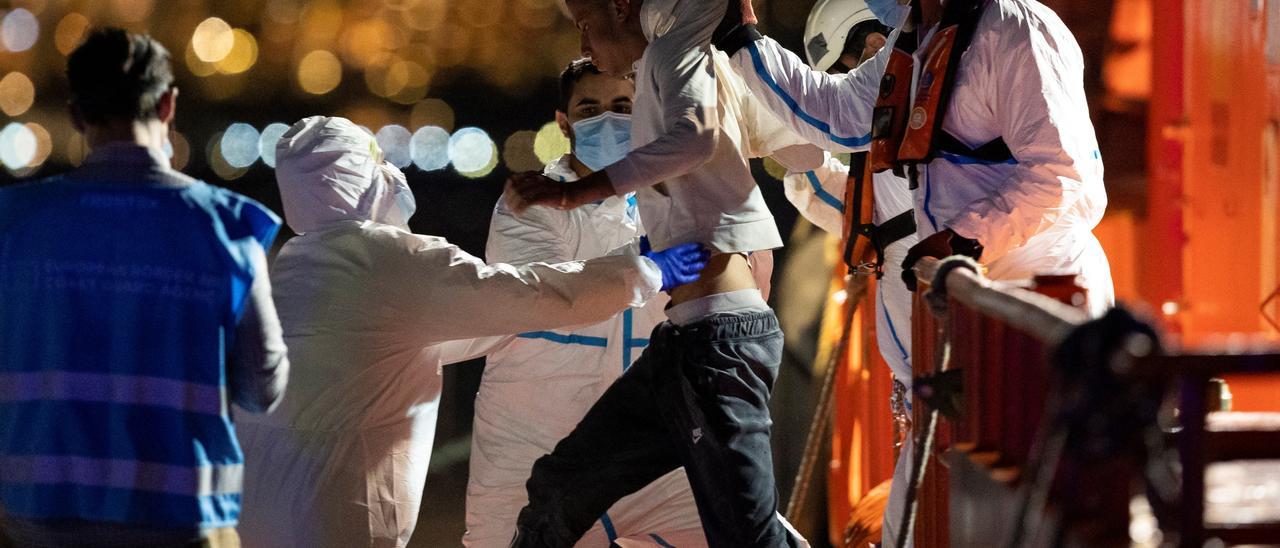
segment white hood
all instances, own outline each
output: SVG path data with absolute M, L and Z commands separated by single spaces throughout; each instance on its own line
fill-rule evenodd
M 283 135 L 277 146 L 277 178 L 285 212 L 285 220 L 292 230 L 299 234 L 320 230 L 341 221 L 371 221 L 407 229 L 407 224 L 417 205 L 402 171 L 385 161 L 373 135 L 345 118 L 316 116 L 302 119 Z

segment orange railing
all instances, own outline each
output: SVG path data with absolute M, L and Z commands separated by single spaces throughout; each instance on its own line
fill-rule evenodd
M 1070 302 L 1081 303 L 1082 291 L 1068 279 L 1045 277 L 1025 285 L 989 281 L 971 268 L 951 268 L 928 258 L 915 269 L 922 286 L 916 295 L 913 331 L 916 389 L 914 423 L 918 476 L 913 537 L 917 546 L 1041 546 L 1068 539 L 1078 544 L 1101 546 L 1148 542 L 1197 547 L 1214 538 L 1227 543 L 1275 542 L 1280 536 L 1280 492 L 1280 447 L 1280 414 L 1220 412 L 1209 396 L 1212 376 L 1280 372 L 1280 350 L 1273 342 L 1233 343 L 1233 348 L 1162 350 L 1158 333 L 1148 324 L 1119 309 L 1094 322 Z M 1135 500 L 1147 501 L 1160 525 L 1148 539 L 1134 538 L 1141 516 L 1130 515 Z

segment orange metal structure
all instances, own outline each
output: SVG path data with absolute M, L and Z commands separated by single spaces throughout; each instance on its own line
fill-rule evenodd
M 1148 100 L 1146 206 L 1143 212 L 1113 210 L 1095 231 L 1109 254 L 1120 299 L 1145 301 L 1163 317 L 1165 331 L 1189 344 L 1211 343 L 1235 333 L 1280 339 L 1280 329 L 1265 318 L 1280 318 L 1280 152 L 1280 0 L 1112 0 L 1115 21 L 1107 22 L 1116 41 L 1141 44 L 1138 48 L 1114 52 L 1108 59 L 1108 92 L 1125 100 Z M 868 392 L 876 383 L 869 376 L 888 374 L 870 336 L 850 349 L 838 377 L 829 509 L 832 538 L 836 542 L 852 508 L 871 487 L 891 474 L 892 460 L 881 470 L 879 457 L 892 442 L 892 427 L 885 397 Z M 1228 377 L 1237 411 L 1280 411 L 1280 377 Z M 921 518 L 940 525 L 941 530 L 916 529 L 920 545 L 939 545 L 946 533 L 945 493 L 923 493 L 920 511 Z M 917 368 L 933 351 L 918 345 L 914 352 Z M 863 333 L 870 333 L 874 323 L 859 317 Z M 913 329 L 931 330 L 928 319 Z M 932 468 L 945 475 L 945 466 Z
M 1263 315 L 1280 316 L 1280 304 L 1263 305 L 1280 287 L 1280 0 L 1153 0 L 1153 94 L 1150 102 L 1148 220 L 1141 234 L 1141 290 L 1144 300 L 1160 307 L 1168 321 L 1166 327 L 1194 344 L 1237 333 L 1280 338 L 1280 332 Z M 1280 410 L 1280 379 L 1229 378 L 1238 410 Z

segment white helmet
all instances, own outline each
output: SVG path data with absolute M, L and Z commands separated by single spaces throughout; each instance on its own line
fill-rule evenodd
M 805 52 L 810 65 L 814 70 L 824 71 L 831 67 L 840 57 L 851 29 L 857 24 L 867 21 L 877 21 L 876 17 L 868 7 L 865 0 L 818 0 L 810 12 L 805 28 L 804 36 Z

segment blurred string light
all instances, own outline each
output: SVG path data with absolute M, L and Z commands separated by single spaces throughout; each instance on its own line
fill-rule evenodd
M 0 22 L 0 45 L 12 52 L 22 52 L 28 50 L 37 42 L 39 35 L 39 22 L 34 14 L 23 8 L 18 8 L 8 12 Z
M 334 54 L 326 50 L 314 50 L 304 56 L 298 66 L 297 73 L 297 80 L 300 86 L 305 92 L 316 95 L 324 95 L 338 87 L 342 78 L 342 65 Z
M 125 22 L 134 23 L 141 22 L 151 15 L 154 7 L 155 0 L 109 0 L 115 16 L 121 21 Z
M 550 164 L 570 151 L 570 140 L 564 136 L 556 122 L 552 121 L 547 123 L 540 128 L 536 134 L 533 145 L 533 150 L 536 157 L 541 164 Z
M 767 174 L 778 180 L 784 180 L 789 170 L 771 157 L 766 157 L 763 162 L 763 166 Z
M 233 40 L 231 48 L 226 56 L 216 63 L 216 70 L 223 74 L 239 74 L 252 68 L 257 61 L 259 52 L 256 40 L 250 33 L 242 29 L 232 29 Z
M 28 163 L 27 167 L 33 169 L 37 168 L 44 164 L 52 152 L 52 139 L 49 131 L 38 123 L 32 123 L 24 124 L 36 139 L 36 145 L 35 154 Z
M 450 136 L 448 131 L 443 128 L 435 126 L 427 126 L 419 129 L 413 134 L 410 144 L 411 156 L 414 163 L 419 169 L 426 171 L 433 171 L 443 169 L 449 165 L 450 159 L 449 150 Z
M 0 131 L 0 162 L 11 171 L 17 171 L 28 167 L 35 158 L 38 151 L 38 140 L 32 129 L 23 123 L 11 122 Z
M 492 140 L 484 130 L 474 127 L 465 127 L 457 131 L 448 140 L 448 154 L 451 162 L 456 170 L 460 173 L 472 173 L 480 171 L 494 159 L 496 148 Z
M 384 153 L 386 160 L 397 167 L 403 169 L 412 164 L 412 157 L 411 144 L 412 134 L 405 127 L 398 125 L 387 125 L 379 130 L 375 135 L 375 139 Z
M 499 154 L 496 144 L 492 141 L 489 142 L 490 150 L 489 155 L 490 161 L 479 169 L 472 171 L 459 171 L 459 175 L 469 178 L 476 179 L 485 177 L 491 174 L 497 166 L 499 162 Z
M 73 132 L 67 142 L 66 153 L 66 160 L 73 166 L 79 166 L 87 155 L 88 148 L 82 134 L 78 132 Z
M 71 12 L 62 18 L 55 29 L 54 42 L 58 51 L 64 55 L 69 55 L 82 41 L 91 23 L 88 18 L 78 12 Z
M 30 109 L 35 100 L 35 89 L 33 83 L 24 73 L 14 71 L 7 74 L 0 81 L 0 111 L 11 117 L 22 115 Z
M 209 167 L 214 171 L 217 176 L 224 180 L 228 181 L 237 179 L 247 173 L 248 167 L 237 167 L 230 164 L 225 157 L 221 148 L 224 134 L 220 132 L 213 136 L 210 140 L 206 150 L 206 155 Z
M 233 168 L 248 168 L 259 158 L 260 140 L 260 133 L 251 125 L 244 123 L 233 123 L 222 133 L 219 148 L 223 159 Z
M 217 63 L 227 56 L 234 46 L 235 38 L 232 27 L 223 19 L 216 17 L 210 17 L 201 22 L 195 29 L 190 42 L 195 56 L 200 60 L 206 63 Z
M 259 143 L 259 152 L 262 159 L 265 164 L 272 168 L 276 168 L 276 147 L 283 135 L 289 130 L 289 126 L 282 123 L 272 123 L 265 127 L 261 133 Z
M 447 132 L 452 131 L 455 126 L 455 114 L 452 108 L 443 100 L 432 98 L 427 98 L 415 104 L 410 115 L 410 127 L 436 126 L 443 129 Z
M 540 170 L 545 164 L 536 156 L 535 151 L 536 132 L 526 130 L 515 133 L 508 137 L 504 144 L 502 154 L 506 167 L 511 171 L 516 172 Z
M 189 142 L 184 135 L 176 131 L 171 131 L 166 142 L 166 151 L 170 158 L 172 168 L 176 170 L 182 170 L 186 168 L 189 163 L 191 154 L 190 146 Z

